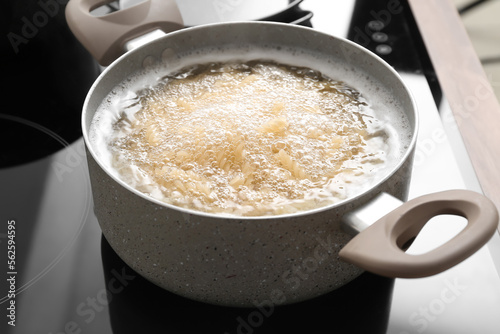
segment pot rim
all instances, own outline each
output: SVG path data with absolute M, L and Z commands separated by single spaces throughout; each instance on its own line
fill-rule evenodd
M 236 221 L 249 220 L 256 221 L 292 218 L 310 215 L 330 210 L 350 203 L 358 200 L 393 176 L 411 156 L 416 146 L 417 136 L 419 129 L 419 114 L 414 96 L 398 72 L 384 60 L 379 56 L 371 51 L 346 38 L 336 36 L 313 29 L 313 28 L 277 22 L 253 21 L 235 21 L 233 22 L 227 22 L 207 24 L 193 27 L 189 27 L 169 33 L 162 37 L 126 53 L 122 55 L 105 68 L 92 85 L 85 99 L 82 110 L 81 122 L 84 141 L 88 151 L 100 168 L 104 170 L 107 175 L 120 185 L 129 191 L 138 196 L 157 205 L 187 214 L 209 218 L 232 220 Z M 276 26 L 288 29 L 297 29 L 310 30 L 317 34 L 335 38 L 362 52 L 367 54 L 392 73 L 401 84 L 410 99 L 414 120 L 413 129 L 411 133 L 412 137 L 405 152 L 400 158 L 397 164 L 380 179 L 369 187 L 354 195 L 335 203 L 313 209 L 278 215 L 248 216 L 233 215 L 224 213 L 211 213 L 185 208 L 164 202 L 154 198 L 136 189 L 112 173 L 108 171 L 109 167 L 104 164 L 98 156 L 90 142 L 88 135 L 88 130 L 91 124 L 87 124 L 87 111 L 90 100 L 103 78 L 120 63 L 127 60 L 134 52 L 141 52 L 144 46 L 154 43 L 160 43 L 165 39 L 172 35 L 184 34 L 201 29 L 205 29 L 214 26 L 227 26 L 230 25 L 261 25 Z

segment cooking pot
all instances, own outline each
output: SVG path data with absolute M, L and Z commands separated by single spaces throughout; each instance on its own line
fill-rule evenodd
M 353 280 L 365 270 L 388 277 L 419 277 L 436 274 L 462 261 L 486 243 L 496 230 L 499 215 L 493 203 L 480 194 L 464 190 L 456 190 L 423 196 L 402 204 L 407 198 L 417 133 L 418 115 L 412 96 L 397 73 L 380 58 L 363 48 L 347 40 L 322 33 L 309 28 L 278 23 L 250 22 L 236 22 L 207 25 L 183 29 L 168 34 L 122 55 L 105 70 L 90 89 L 83 107 L 82 124 L 96 215 L 104 235 L 115 252 L 131 267 L 144 277 L 167 290 L 192 299 L 214 304 L 232 306 L 251 306 L 264 301 L 280 304 L 293 303 L 325 294 Z M 358 194 L 335 204 L 313 210 L 284 215 L 253 217 L 225 216 L 200 212 L 163 203 L 134 189 L 115 175 L 89 137 L 90 125 L 98 106 L 133 76 L 151 72 L 155 78 L 185 66 L 210 61 L 249 60 L 256 58 L 264 58 L 287 64 L 311 67 L 351 85 L 379 106 L 398 105 L 400 116 L 407 119 L 411 138 L 403 155 L 377 182 Z M 404 251 L 429 219 L 439 214 L 451 214 L 466 217 L 468 225 L 453 239 L 434 250 L 422 255 L 408 255 Z M 150 32 L 153 26 L 168 29 L 182 26 L 176 12 L 171 23 L 168 11 L 163 12 L 167 23 L 153 24 L 147 18 L 151 12 L 159 19 L 157 1 L 147 1 L 128 9 L 126 22 L 134 25 L 120 42 L 101 40 L 102 34 L 88 35 L 82 43 L 98 46 L 94 54 L 112 55 L 131 38 L 139 35 L 140 21 L 147 22 L 143 31 Z M 98 0 L 71 0 L 67 8 L 68 22 L 78 37 L 88 27 L 80 25 L 84 21 L 92 22 L 88 12 Z M 117 16 L 105 19 L 117 25 Z M 134 8 L 140 10 L 136 17 L 131 14 Z

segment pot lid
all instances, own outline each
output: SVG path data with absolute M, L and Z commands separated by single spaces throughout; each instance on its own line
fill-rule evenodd
M 271 1 L 267 0 L 215 0 L 211 1 L 201 0 L 176 0 L 183 19 L 186 26 L 195 26 L 205 24 L 224 22 L 241 21 L 269 20 L 276 16 L 281 14 L 288 10 L 293 8 L 304 0 L 275 0 Z M 144 0 L 120 0 L 119 3 L 120 8 L 126 8 L 134 5 Z

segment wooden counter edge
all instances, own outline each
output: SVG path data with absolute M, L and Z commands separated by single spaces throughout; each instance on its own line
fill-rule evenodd
M 497 208 L 500 209 L 500 106 L 480 61 L 479 60 L 455 6 L 450 0 L 408 0 L 436 73 L 443 92 L 449 103 L 484 195 L 494 202 Z

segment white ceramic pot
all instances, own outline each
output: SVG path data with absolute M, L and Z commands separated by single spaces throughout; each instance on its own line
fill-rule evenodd
M 154 283 L 170 291 L 189 298 L 213 304 L 236 306 L 252 306 L 263 300 L 271 300 L 277 304 L 297 302 L 327 293 L 353 280 L 364 270 L 392 277 L 421 277 L 442 271 L 461 261 L 485 244 L 495 231 L 499 216 L 492 203 L 481 195 L 467 191 L 451 191 L 419 198 L 403 204 L 367 229 L 360 227 L 359 212 L 387 206 L 387 213 L 394 208 L 388 197 L 406 201 L 417 131 L 418 115 L 412 96 L 396 72 L 380 58 L 350 41 L 324 34 L 309 28 L 277 23 L 241 22 L 208 25 L 172 32 L 125 54 L 112 63 L 95 82 L 88 95 L 83 108 L 82 121 L 96 214 L 104 235 L 114 250 L 129 266 Z M 245 60 L 260 57 L 290 64 L 312 67 L 360 89 L 370 99 L 386 98 L 376 103 L 399 105 L 400 116 L 407 119 L 411 138 L 403 155 L 375 184 L 353 197 L 323 208 L 294 214 L 259 217 L 228 217 L 188 210 L 160 202 L 134 189 L 115 176 L 89 139 L 88 133 L 92 118 L 101 103 L 113 89 L 135 74 L 155 69 L 164 73 L 183 66 L 209 61 Z M 465 216 L 469 222 L 466 228 L 450 242 L 427 254 L 410 256 L 403 251 L 427 221 L 434 216 L 446 213 Z M 70 12 L 68 18 L 71 27 L 79 24 Z M 364 230 L 354 238 L 348 230 Z

